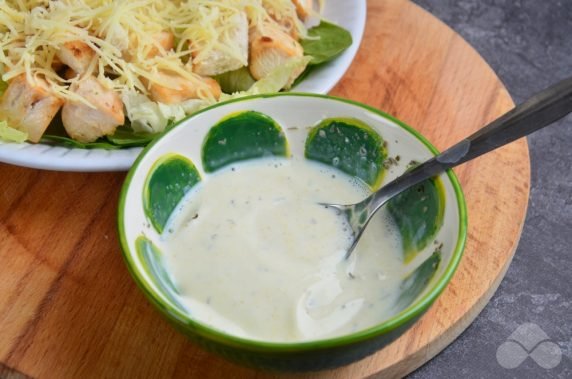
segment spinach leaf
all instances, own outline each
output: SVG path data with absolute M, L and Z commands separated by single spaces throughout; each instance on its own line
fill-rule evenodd
M 327 62 L 335 58 L 339 55 L 352 44 L 352 37 L 349 31 L 341 27 L 325 21 L 321 21 L 319 25 L 308 30 L 309 39 L 304 39 L 300 42 L 304 50 L 304 55 L 311 56 L 310 65 L 316 65 Z
M 137 133 L 125 126 L 117 129 L 113 135 L 100 138 L 94 142 L 86 143 L 74 140 L 67 136 L 56 134 L 44 134 L 41 141 L 43 143 L 52 144 L 76 148 L 87 149 L 100 148 L 98 149 L 114 150 L 131 147 L 144 147 L 160 134 L 153 134 Z
M 152 134 L 144 133 L 138 133 L 129 128 L 125 127 L 119 127 L 113 135 L 105 137 L 110 143 L 116 146 L 125 147 L 133 147 L 144 146 L 151 142 L 155 138 L 161 133 Z
M 95 142 L 85 143 L 78 141 L 72 139 L 66 136 L 44 134 L 40 142 L 52 145 L 64 146 L 68 147 L 84 149 L 89 149 L 98 148 L 108 150 L 116 150 L 122 148 L 109 142 L 104 138 L 99 139 Z

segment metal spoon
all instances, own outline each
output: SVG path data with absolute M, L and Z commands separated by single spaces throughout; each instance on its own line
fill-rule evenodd
M 377 210 L 392 198 L 407 189 L 456 166 L 471 160 L 534 132 L 551 124 L 572 112 L 572 78 L 569 78 L 539 93 L 470 136 L 462 140 L 442 153 L 407 172 L 386 185 L 359 203 L 347 205 L 321 203 L 327 207 L 337 209 L 346 216 L 353 232 L 353 242 L 346 254 L 345 259 L 350 257 L 371 218 Z

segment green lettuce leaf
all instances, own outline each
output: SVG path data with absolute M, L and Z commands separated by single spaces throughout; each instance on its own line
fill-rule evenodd
M 14 128 L 10 127 L 6 121 L 0 121 L 0 140 L 8 142 L 14 142 L 21 143 L 27 140 L 28 136 L 26 132 L 21 131 Z
M 131 122 L 131 126 L 136 133 L 158 133 L 164 131 L 167 126 L 171 123 L 180 120 L 189 115 L 209 105 L 208 101 L 197 99 L 191 99 L 178 104 L 165 104 L 152 101 L 146 96 L 133 91 L 127 91 L 122 94 L 122 98 L 128 118 Z
M 221 101 L 224 101 L 237 98 L 253 95 L 278 92 L 287 86 L 293 73 L 300 69 L 301 67 L 305 67 L 312 58 L 311 57 L 303 56 L 305 57 L 293 58 L 289 60 L 284 64 L 276 68 L 265 77 L 259 80 L 247 90 L 238 92 L 231 94 L 222 94 Z

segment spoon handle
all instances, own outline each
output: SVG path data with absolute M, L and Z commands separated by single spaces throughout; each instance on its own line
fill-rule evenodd
M 532 133 L 551 124 L 572 112 L 572 78 L 568 78 L 537 94 L 523 103 L 489 124 L 430 160 L 418 166 L 414 169 L 406 173 L 384 187 L 373 196 L 373 204 L 376 209 L 390 198 L 410 187 L 443 172 L 448 169 L 466 162 Z
M 463 141 L 449 149 L 439 156 L 439 160 L 449 168 L 461 164 L 532 133 L 551 124 L 572 112 L 572 78 L 569 78 L 539 93 L 478 131 L 466 139 L 467 143 Z M 460 154 L 455 152 L 458 145 L 469 145 Z

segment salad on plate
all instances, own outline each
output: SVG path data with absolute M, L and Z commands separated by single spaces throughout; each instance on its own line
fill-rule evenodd
M 319 17 L 324 1 L 298 0 L 0 0 L 0 141 L 55 144 L 83 148 L 117 149 L 124 147 L 143 146 L 175 122 L 212 104 L 237 97 L 286 90 L 299 81 L 314 67 L 334 59 L 352 44 L 352 37 L 348 31 Z

